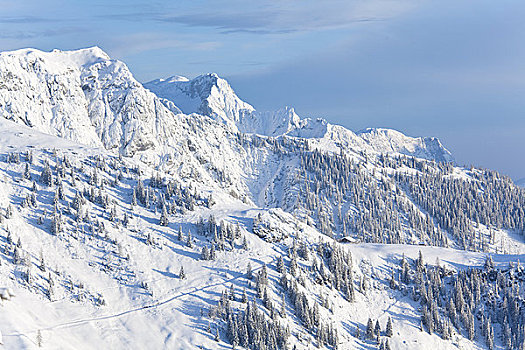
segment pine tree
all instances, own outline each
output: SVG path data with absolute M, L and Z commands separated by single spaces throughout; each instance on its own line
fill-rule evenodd
M 286 306 L 284 292 L 281 297 L 281 303 L 280 316 L 283 318 L 287 317 L 286 316 Z
M 43 253 L 41 249 L 40 254 L 40 263 L 39 267 L 42 272 L 46 272 L 46 269 Z
M 355 338 L 360 339 L 361 337 L 361 332 L 359 326 L 356 326 L 355 337 Z
M 379 320 L 377 320 L 375 326 L 374 333 L 378 336 L 379 336 L 381 332 L 381 329 L 380 325 Z
M 50 301 L 53 301 L 54 297 L 54 282 L 52 278 L 51 273 L 49 273 L 48 280 L 48 286 L 46 292 L 47 296 Z
M 186 277 L 185 273 L 184 268 L 182 265 L 179 272 L 179 278 L 181 279 L 185 279 Z
M 133 188 L 132 198 L 131 203 L 132 207 L 136 206 L 137 204 L 137 199 L 136 188 Z
M 11 204 L 9 204 L 6 210 L 5 218 L 6 217 L 8 219 L 12 217 L 14 213 L 14 212 L 13 208 Z
M 48 166 L 50 165 L 46 163 L 42 172 L 40 176 L 40 179 L 41 183 L 49 187 L 50 186 L 52 186 L 53 182 L 53 178 L 51 168 Z
M 162 226 L 167 226 L 169 225 L 169 221 L 166 207 L 163 203 L 162 208 L 162 210 L 161 215 L 159 220 L 159 224 Z
M 374 327 L 372 319 L 369 318 L 367 323 L 366 334 L 367 339 L 374 339 Z
M 210 260 L 210 254 L 207 246 L 205 245 L 204 245 L 201 252 L 201 260 Z
M 38 330 L 37 333 L 36 339 L 36 343 L 38 347 L 42 347 L 43 345 L 43 339 L 42 334 L 40 330 Z
M 30 180 L 31 179 L 31 175 L 29 165 L 27 162 L 25 165 L 24 173 L 23 175 L 24 179 Z
M 187 247 L 192 248 L 193 246 L 193 240 L 191 234 L 191 232 L 188 232 L 187 239 L 186 243 Z
M 350 279 L 347 284 L 347 300 L 350 302 L 354 302 L 355 300 L 355 290 L 353 281 Z
M 262 285 L 268 285 L 268 274 L 266 264 L 263 264 L 262 268 L 258 275 L 258 279 Z
M 60 215 L 55 215 L 53 218 L 51 225 L 51 233 L 55 235 L 58 235 L 61 231 L 62 233 L 62 220 Z
M 155 243 L 155 242 L 150 232 L 149 231 L 146 239 L 146 244 L 149 245 L 154 245 Z
M 235 301 L 235 295 L 234 286 L 232 283 L 230 286 L 229 299 L 233 301 Z
M 241 298 L 241 302 L 246 304 L 248 301 L 246 290 L 246 288 L 243 288 L 243 292 Z
M 387 322 L 386 329 L 386 336 L 388 337 L 392 337 L 393 335 L 393 330 L 391 317 L 389 317 Z
M 17 246 L 15 246 L 13 252 L 13 263 L 16 264 L 20 264 L 22 263 L 21 248 L 20 248 Z
M 285 266 L 284 261 L 282 256 L 279 256 L 277 263 L 277 268 L 278 272 L 283 273 L 285 273 Z
M 253 275 L 252 270 L 251 263 L 249 262 L 247 267 L 246 278 L 250 280 L 254 279 L 253 278 Z
M 25 280 L 28 285 L 31 285 L 33 281 L 33 275 L 31 269 L 31 267 L 29 266 L 26 271 L 25 274 Z

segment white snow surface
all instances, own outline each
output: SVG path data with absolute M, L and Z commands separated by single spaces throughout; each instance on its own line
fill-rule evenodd
M 291 157 L 285 158 L 262 147 L 249 147 L 243 143 L 244 138 L 259 134 L 261 142 L 269 142 L 275 137 L 308 143 L 313 148 L 330 152 L 344 152 L 372 170 L 374 166 L 366 161 L 383 152 L 442 161 L 452 161 L 450 153 L 434 138 L 413 138 L 390 129 L 368 129 L 357 133 L 320 119 L 301 118 L 289 106 L 274 112 L 259 112 L 238 97 L 226 81 L 212 73 L 191 80 L 177 76 L 140 85 L 123 62 L 112 59 L 97 47 L 82 50 L 45 52 L 29 49 L 0 53 L 0 155 L 31 150 L 36 160 L 31 170 L 35 179 L 40 173 L 44 159 L 53 159 L 53 148 L 60 156 L 67 155 L 78 169 L 96 154 L 111 160 L 122 154 L 127 168 L 140 167 L 144 178 L 158 172 L 194 191 L 213 195 L 216 204 L 210 209 L 198 205 L 195 210 L 172 215 L 168 226 L 158 226 L 158 214 L 138 206 L 130 210 L 131 183 L 126 173 L 119 187 L 107 186 L 106 191 L 121 218 L 124 212 L 134 215 L 127 229 L 107 220 L 108 213 L 97 206 L 89 204 L 90 214 L 104 223 L 113 244 L 103 237 L 71 234 L 53 235 L 49 233 L 49 219 L 43 226 L 35 223 L 44 208 L 51 213 L 54 191 L 41 188 L 38 192 L 39 208 L 21 208 L 18 204 L 31 190 L 31 182 L 20 177 L 24 165 L 0 163 L 0 207 L 4 210 L 10 202 L 15 206 L 14 215 L 0 224 L 0 244 L 5 245 L 8 230 L 23 243 L 23 248 L 31 257 L 31 270 L 35 280 L 32 287 L 19 282 L 24 268 L 11 263 L 0 248 L 0 288 L 11 288 L 16 296 L 0 303 L 0 329 L 4 343 L 0 349 L 35 349 L 39 331 L 46 349 L 196 349 L 230 349 L 223 333 L 218 343 L 206 330 L 210 319 L 200 311 L 215 305 L 223 290 L 233 284 L 237 293 L 250 284 L 243 275 L 249 261 L 255 271 L 265 263 L 269 266 L 270 279 L 278 280 L 275 262 L 295 237 L 312 245 L 327 238 L 302 219 L 280 209 L 293 206 L 295 191 L 293 170 L 299 159 Z M 322 309 L 322 319 L 333 323 L 339 331 L 342 349 L 371 349 L 374 345 L 353 337 L 355 325 L 364 325 L 370 316 L 384 324 L 389 316 L 394 320 L 395 330 L 390 342 L 392 349 L 478 349 L 482 343 L 470 341 L 459 333 L 447 341 L 419 330 L 420 318 L 419 304 L 386 288 L 380 281 L 386 280 L 401 254 L 415 259 L 420 250 L 431 265 L 436 259 L 455 270 L 483 264 L 487 255 L 437 247 L 370 244 L 344 244 L 344 248 L 352 253 L 356 278 L 375 275 L 375 287 L 367 294 L 357 293 L 356 302 L 350 304 L 331 288 L 307 282 L 308 298 L 328 297 L 334 305 L 333 313 Z M 200 261 L 200 250 L 209 239 L 196 233 L 195 223 L 210 216 L 239 226 L 249 245 L 248 251 L 241 249 L 239 241 L 230 251 L 220 251 L 215 261 Z M 501 231 L 496 242 L 514 255 L 492 254 L 497 265 L 525 259 L 525 245 L 518 239 Z M 282 320 L 291 330 L 290 346 L 296 345 L 298 349 L 311 349 L 312 339 L 293 315 Z M 274 244 L 251 233 L 251 224 L 259 214 L 283 241 Z M 57 285 L 55 299 L 49 300 L 41 291 L 51 273 Z M 178 228 L 196 238 L 192 248 L 176 239 Z M 38 269 L 40 251 L 45 258 L 48 271 L 44 273 Z M 70 202 L 74 196 L 74 187 L 67 185 L 64 193 Z M 451 176 L 467 177 L 467 171 L 457 167 Z M 101 296 L 106 305 L 93 305 L 92 299 Z M 155 241 L 154 246 L 143 243 L 149 233 Z M 129 259 L 118 258 L 118 248 L 129 254 Z M 188 278 L 182 280 L 177 277 L 182 265 Z M 74 232 L 74 221 L 69 219 L 66 232 Z M 270 290 L 271 295 L 278 301 L 280 291 Z M 148 282 L 149 290 L 140 287 L 141 282 Z M 88 185 L 79 180 L 78 190 Z

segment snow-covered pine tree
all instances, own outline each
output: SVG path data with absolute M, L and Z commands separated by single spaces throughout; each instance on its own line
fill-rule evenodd
M 201 260 L 210 260 L 210 253 L 208 248 L 207 245 L 204 245 L 201 252 Z
M 374 339 L 375 339 L 374 334 L 374 327 L 373 322 L 371 318 L 369 318 L 367 323 L 366 332 L 366 338 L 371 340 Z
M 387 322 L 386 329 L 386 336 L 388 337 L 392 337 L 393 335 L 393 329 L 391 317 L 389 317 Z
M 252 267 L 250 262 L 248 262 L 247 268 L 246 277 L 248 280 L 252 280 L 253 278 Z
M 159 223 L 162 226 L 168 226 L 169 222 L 166 206 L 167 205 L 163 204 L 160 218 Z
M 187 247 L 192 248 L 193 246 L 193 239 L 190 231 L 189 231 L 187 236 L 186 245 Z

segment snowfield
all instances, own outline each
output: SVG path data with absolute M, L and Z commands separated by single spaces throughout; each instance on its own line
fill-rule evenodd
M 0 348 L 11 349 L 314 349 L 512 349 L 524 345 L 525 273 L 520 263 L 525 257 L 525 191 L 494 171 L 456 166 L 449 151 L 434 137 L 413 138 L 389 129 L 367 129 L 356 133 L 321 119 L 300 118 L 290 106 L 274 112 L 261 112 L 239 98 L 227 82 L 213 73 L 190 79 L 178 76 L 139 84 L 125 65 L 95 47 L 76 51 L 43 52 L 31 49 L 0 53 L 0 203 L 0 297 Z

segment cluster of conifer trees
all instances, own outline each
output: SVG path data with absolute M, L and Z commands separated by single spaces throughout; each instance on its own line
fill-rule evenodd
M 510 179 L 490 170 L 474 169 L 468 171 L 471 178 L 464 178 L 454 175 L 454 168 L 449 164 L 416 159 L 412 157 L 380 155 L 374 163 L 380 170 L 370 170 L 363 164 L 343 155 L 322 153 L 317 151 L 306 151 L 301 153 L 301 162 L 296 179 L 299 189 L 294 207 L 285 209 L 299 212 L 303 210 L 316 220 L 318 228 L 327 235 L 336 237 L 352 235 L 366 242 L 385 243 L 422 244 L 447 247 L 451 244 L 449 236 L 463 249 L 482 251 L 487 251 L 494 240 L 494 230 L 502 229 L 525 234 L 525 191 L 512 183 Z M 488 228 L 483 231 L 480 224 Z
M 460 333 L 469 339 L 483 341 L 489 349 L 494 349 L 498 339 L 495 335 L 495 327 L 501 330 L 501 343 L 507 349 L 523 349 L 525 345 L 525 299 L 523 295 L 523 289 L 525 285 L 525 269 L 519 264 L 510 264 L 504 268 L 496 268 L 491 257 L 487 258 L 484 267 L 463 269 L 455 273 L 440 265 L 439 261 L 433 266 L 425 264 L 421 253 L 418 258 L 411 262 L 403 256 L 399 268 L 393 277 L 392 286 L 410 294 L 414 300 L 419 300 L 422 306 L 422 327 L 430 333 L 438 333 L 445 339 L 450 339 L 454 332 Z

